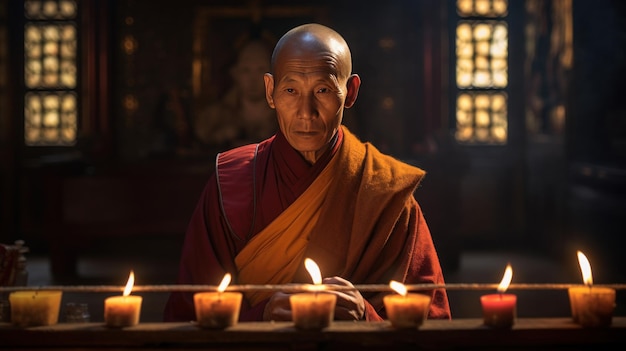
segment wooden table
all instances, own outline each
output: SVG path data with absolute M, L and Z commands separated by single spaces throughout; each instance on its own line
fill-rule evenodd
M 337 321 L 323 331 L 301 331 L 294 328 L 292 322 L 243 322 L 224 330 L 213 330 L 201 329 L 191 323 L 141 323 L 137 326 L 123 329 L 110 329 L 99 323 L 70 324 L 64 323 L 46 327 L 16 328 L 7 323 L 0 323 L 0 349 L 41 350 L 162 350 L 190 350 L 194 349 L 213 350 L 419 350 L 544 350 L 565 349 L 569 350 L 606 349 L 624 350 L 626 346 L 626 317 L 614 317 L 612 327 L 599 329 L 585 329 L 573 323 L 570 318 L 520 318 L 511 330 L 496 330 L 485 327 L 480 319 L 429 320 L 418 330 L 396 330 L 387 322 L 355 322 Z

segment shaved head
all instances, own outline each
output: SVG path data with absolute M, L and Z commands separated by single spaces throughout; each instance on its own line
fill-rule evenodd
M 325 26 L 317 24 L 305 24 L 288 31 L 278 42 L 273 52 L 271 62 L 271 72 L 264 75 L 267 102 L 270 107 L 276 110 L 280 130 L 291 146 L 301 154 L 307 162 L 313 164 L 330 148 L 342 122 L 344 109 L 352 107 L 357 97 L 361 78 L 356 74 L 351 73 L 352 68 L 351 55 L 348 45 L 342 36 L 335 31 Z
M 350 50 L 346 42 L 342 36 L 331 28 L 318 24 L 305 24 L 292 29 L 282 36 L 278 42 L 273 52 L 271 62 L 271 72 L 274 73 L 277 66 L 283 61 L 308 57 L 312 54 L 326 53 L 328 64 L 335 68 L 338 78 L 346 78 L 350 76 L 352 69 L 352 62 Z

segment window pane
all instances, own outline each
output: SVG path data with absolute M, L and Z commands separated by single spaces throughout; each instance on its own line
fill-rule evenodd
M 457 13 L 462 17 L 478 16 L 485 17 L 502 17 L 507 15 L 508 9 L 508 0 L 457 0 Z
M 27 145 L 73 145 L 76 139 L 77 121 L 77 99 L 75 93 L 57 92 L 43 92 L 41 93 L 31 92 L 26 94 L 25 99 L 24 121 L 25 125 L 25 140 Z
M 26 22 L 24 28 L 24 80 L 27 90 L 24 109 L 24 138 L 27 145 L 49 146 L 70 145 L 75 144 L 78 130 L 78 96 L 76 91 L 78 82 L 77 53 L 78 33 L 75 21 L 77 14 L 77 4 L 75 0 L 28 0 L 23 3 Z
M 29 20 L 52 20 L 56 19 L 63 20 L 72 19 L 76 18 L 77 12 L 76 0 L 25 0 L 24 5 L 25 17 Z
M 506 144 L 508 135 L 507 97 L 504 90 L 508 87 L 508 28 L 505 18 L 508 14 L 508 0 L 456 0 L 457 12 L 460 18 L 456 28 L 456 82 L 457 88 L 456 117 L 456 138 L 458 142 L 468 144 Z
M 475 143 L 504 144 L 507 140 L 507 96 L 501 92 L 485 93 L 467 92 L 459 94 L 457 98 L 456 123 L 457 128 L 456 137 L 457 141 L 464 143 Z
M 457 87 L 462 88 L 478 87 L 483 88 L 505 88 L 508 84 L 508 30 L 505 22 L 484 22 L 474 21 L 460 23 L 457 28 L 456 48 L 457 70 Z

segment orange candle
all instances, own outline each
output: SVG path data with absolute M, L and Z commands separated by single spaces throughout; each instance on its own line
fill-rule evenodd
M 585 286 L 568 288 L 568 292 L 573 320 L 582 326 L 590 328 L 607 327 L 611 325 L 613 313 L 615 306 L 615 289 L 603 287 L 593 287 L 593 281 L 590 263 L 582 252 L 578 250 L 577 255 Z
M 194 294 L 194 303 L 197 322 L 199 326 L 204 328 L 221 329 L 235 325 L 238 321 L 242 299 L 242 294 L 239 292 L 224 292 L 231 280 L 231 275 L 227 273 L 218 287 L 216 292 L 202 292 Z
M 402 283 L 392 280 L 389 285 L 394 290 L 399 294 L 383 296 L 383 300 L 388 317 L 392 325 L 397 328 L 419 328 L 424 322 L 428 315 L 430 305 L 431 301 L 431 297 L 427 295 L 415 293 L 407 293 L 407 289 Z
M 510 265 L 507 265 L 503 278 L 498 287 L 498 294 L 490 294 L 481 296 L 481 303 L 482 307 L 484 324 L 490 327 L 497 328 L 511 328 L 515 322 L 516 316 L 516 305 L 517 297 L 513 294 L 504 294 L 509 285 L 512 278 L 512 269 Z
M 58 320 L 60 305 L 62 297 L 62 291 L 18 291 L 10 293 L 9 298 L 12 324 L 20 327 L 43 326 L 56 324 Z
M 292 317 L 296 328 L 306 330 L 319 330 L 329 326 L 334 318 L 334 313 L 336 302 L 336 295 L 323 291 L 325 288 L 322 284 L 321 273 L 318 266 L 313 260 L 306 258 L 305 265 L 315 284 L 309 288 L 314 292 L 308 293 L 299 293 L 290 296 L 290 303 L 292 311 Z
M 139 324 L 141 306 L 143 297 L 130 295 L 134 284 L 134 274 L 131 270 L 128 281 L 122 296 L 115 296 L 105 299 L 104 310 L 104 314 L 105 324 L 110 327 L 127 327 Z

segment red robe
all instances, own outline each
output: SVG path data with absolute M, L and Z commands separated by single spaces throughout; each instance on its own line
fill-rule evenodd
M 239 216 L 229 216 L 230 222 L 225 220 L 220 202 L 221 195 L 215 174 L 210 177 L 191 219 L 186 235 L 181 259 L 178 284 L 218 284 L 226 272 L 238 277 L 234 258 L 250 238 L 261 230 L 302 194 L 340 149 L 349 160 L 343 172 L 347 179 L 334 183 L 329 194 L 337 194 L 337 201 L 331 201 L 347 211 L 347 216 L 338 213 L 332 206 L 321 216 L 319 233 L 311 237 L 307 255 L 317 262 L 325 276 L 339 275 L 355 284 L 387 284 L 391 278 L 406 283 L 432 283 L 443 284 L 443 277 L 431 236 L 420 209 L 412 194 L 422 176 L 403 177 L 407 166 L 379 153 L 372 145 L 360 143 L 344 126 L 338 135 L 334 146 L 313 165 L 305 161 L 298 152 L 291 147 L 281 133 L 259 144 L 254 167 L 254 178 L 238 170 L 251 167 L 218 167 L 220 180 L 253 178 L 256 183 L 255 187 L 243 187 L 232 196 L 224 199 L 224 207 L 239 211 Z M 193 304 L 193 293 L 173 292 L 165 307 L 164 321 L 186 321 L 195 319 Z M 447 296 L 443 288 L 432 292 L 430 318 L 450 318 Z M 387 174 L 385 181 L 399 177 L 399 183 L 407 182 L 402 196 L 376 185 L 372 193 L 369 184 L 380 183 L 375 168 L 381 165 Z M 382 294 L 365 295 L 367 320 L 382 320 L 385 316 L 382 306 Z M 261 320 L 266 300 L 253 307 L 244 302 L 239 320 Z M 294 282 L 310 282 L 303 268 L 294 278 Z M 249 147 L 228 151 L 227 156 L 251 152 Z M 367 213 L 367 218 L 353 218 L 355 211 L 360 214 Z M 379 196 L 381 203 L 374 198 L 363 199 L 358 196 Z M 338 239 L 337 232 L 348 233 Z M 344 146 L 344 136 L 348 138 L 348 146 Z M 257 189 L 254 197 L 251 189 Z M 256 196 L 256 208 L 252 203 Z

